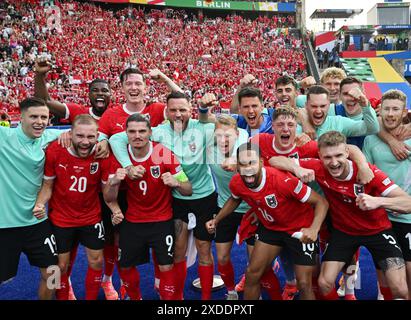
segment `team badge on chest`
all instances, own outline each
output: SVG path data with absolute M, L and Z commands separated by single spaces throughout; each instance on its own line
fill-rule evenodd
M 98 162 L 94 162 L 90 164 L 90 174 L 94 174 L 98 171 L 99 165 L 99 163 Z
M 160 170 L 160 166 L 156 165 L 158 166 L 151 166 L 150 169 L 151 175 L 155 178 L 159 178 L 161 173 Z
M 276 208 L 278 204 L 277 200 L 275 196 L 275 194 L 272 194 L 267 196 L 266 195 L 265 200 L 267 205 L 271 208 Z
M 360 196 L 358 195 L 364 193 L 364 185 L 360 184 L 354 184 L 354 193 L 356 196 Z

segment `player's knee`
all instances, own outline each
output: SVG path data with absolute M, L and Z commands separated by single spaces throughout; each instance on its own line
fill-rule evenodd
M 327 279 L 321 275 L 320 276 L 318 279 L 318 284 L 321 291 L 322 292 L 324 293 L 328 293 L 333 287 L 334 286 L 333 281 L 331 281 Z
M 394 283 L 390 285 L 390 289 L 392 293 L 392 295 L 394 299 L 408 299 L 408 289 L 407 285 L 405 281 L 394 281 Z
M 102 269 L 104 260 L 103 255 L 92 255 L 94 256 L 90 256 L 88 260 L 89 260 L 89 264 L 91 268 L 98 270 Z
M 303 279 L 297 279 L 297 287 L 300 292 L 306 291 L 305 292 L 312 290 L 312 283 L 309 279 L 305 278 Z
M 246 270 L 246 284 L 248 280 L 248 284 L 254 284 L 259 282 L 261 278 L 264 271 L 260 268 L 249 265 Z
M 62 274 L 63 274 L 67 273 L 69 265 L 69 263 L 63 262 L 59 262 L 58 264 L 58 268 L 59 267 Z
M 217 255 L 218 263 L 221 265 L 225 265 L 230 262 L 230 254 L 225 252 L 223 253 L 218 253 Z

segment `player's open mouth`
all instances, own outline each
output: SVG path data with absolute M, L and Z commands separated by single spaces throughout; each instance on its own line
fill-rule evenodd
M 243 175 L 243 179 L 245 183 L 249 185 L 253 185 L 255 183 L 256 177 L 257 176 L 253 175 L 247 176 Z
M 349 102 L 351 103 L 347 103 L 346 106 L 349 110 L 353 110 L 357 107 L 357 103 L 355 102 Z
M 323 122 L 324 114 L 322 113 L 319 115 L 313 114 L 313 119 L 315 124 L 321 124 Z
M 106 106 L 106 102 L 104 98 L 96 98 L 95 101 L 96 101 L 96 105 L 99 107 L 104 107 Z
M 339 165 L 331 166 L 329 166 L 330 172 L 330 173 L 334 174 L 338 174 L 341 170 L 342 169 L 342 165 L 340 163 Z
M 333 99 L 337 98 L 339 94 L 339 92 L 337 91 L 330 91 L 330 98 Z
M 290 99 L 289 97 L 283 97 L 280 101 L 284 104 L 289 104 L 287 103 L 291 100 Z
M 133 98 L 140 96 L 140 91 L 132 91 L 134 92 L 129 92 L 129 96 Z
M 284 134 L 280 136 L 280 140 L 282 144 L 288 144 L 290 140 L 290 135 L 288 134 Z
M 43 131 L 44 130 L 44 126 L 33 126 L 34 131 L 38 133 Z

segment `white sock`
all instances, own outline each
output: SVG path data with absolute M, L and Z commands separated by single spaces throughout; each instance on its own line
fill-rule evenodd
M 104 275 L 102 281 L 103 282 L 112 282 L 112 276 L 110 276 Z

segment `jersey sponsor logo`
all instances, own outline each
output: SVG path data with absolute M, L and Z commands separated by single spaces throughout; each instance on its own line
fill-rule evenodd
M 353 202 L 352 199 L 347 196 L 343 194 L 342 197 L 343 197 L 343 201 L 347 203 L 352 203 Z
M 275 194 L 272 194 L 267 196 L 266 195 L 265 200 L 267 205 L 271 208 L 276 208 L 278 204 L 277 200 L 275 196 Z
M 98 162 L 94 162 L 90 164 L 90 174 L 94 174 L 98 171 L 99 165 L 99 163 Z
M 80 173 L 84 168 L 85 167 L 77 166 L 73 166 L 73 170 L 74 169 L 76 173 Z
M 160 166 L 156 165 L 158 166 L 150 166 L 150 170 L 151 174 L 153 177 L 153 178 L 157 178 L 156 179 L 160 177 Z
M 364 193 L 364 185 L 360 184 L 355 184 L 353 185 L 354 187 L 354 193 L 356 196 L 360 196 L 359 195 Z
M 59 164 L 59 167 L 61 167 L 65 169 L 67 171 L 68 164 L 65 165 Z
M 391 182 L 390 178 L 387 177 L 384 181 L 383 179 L 383 182 L 382 182 L 384 186 L 388 186 Z
M 195 142 L 194 141 L 190 143 L 189 142 L 189 147 L 190 151 L 194 153 L 196 151 L 197 147 Z

